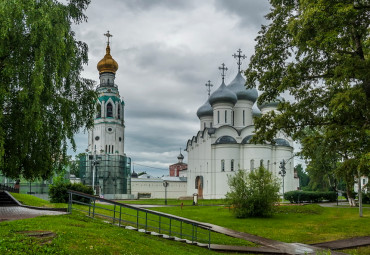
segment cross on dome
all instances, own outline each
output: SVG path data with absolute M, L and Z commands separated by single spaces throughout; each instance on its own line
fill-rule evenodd
M 226 68 L 224 63 L 223 62 L 220 68 L 219 66 L 219 70 L 222 70 L 222 75 L 221 73 L 222 79 L 223 84 L 224 82 L 225 73 L 228 69 L 227 66 Z
M 104 34 L 104 37 L 105 35 L 108 39 L 107 45 L 109 46 L 109 38 L 114 36 L 112 34 L 111 35 L 108 29 L 107 33 Z
M 210 79 L 205 85 L 207 88 L 208 96 L 210 96 L 211 87 L 213 87 L 213 83 L 212 85 Z
M 241 59 L 245 59 L 247 57 L 243 54 L 242 56 L 241 53 L 242 53 L 241 49 L 238 49 L 238 55 L 235 54 L 231 55 L 235 58 L 238 58 L 238 63 L 237 61 L 238 66 L 238 70 L 240 73 L 240 69 L 241 63 L 242 65 Z

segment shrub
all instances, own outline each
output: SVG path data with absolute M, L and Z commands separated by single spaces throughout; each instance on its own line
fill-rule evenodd
M 370 193 L 362 193 L 362 203 L 365 204 L 370 204 Z
M 260 216 L 264 217 L 271 216 L 274 211 L 274 204 L 279 201 L 279 182 L 269 171 L 262 167 L 261 167 L 254 171 L 253 171 L 248 174 L 244 171 L 240 170 L 233 176 L 228 176 L 228 183 L 231 191 L 226 194 L 227 203 L 232 206 L 234 215 L 238 218 L 253 217 Z
M 292 203 L 307 202 L 320 202 L 326 200 L 330 202 L 335 202 L 337 197 L 336 192 L 331 191 L 327 192 L 306 191 L 289 191 L 291 192 L 287 192 L 284 194 L 284 198 L 288 200 Z
M 88 194 L 93 195 L 93 188 L 79 183 L 64 183 L 58 182 L 58 183 L 50 185 L 49 188 L 49 193 L 50 201 L 53 203 L 68 203 L 69 197 L 69 193 L 68 195 L 67 190 L 72 190 L 77 191 Z M 74 199 L 85 203 L 89 202 L 89 199 L 80 197 L 76 198 L 74 196 Z

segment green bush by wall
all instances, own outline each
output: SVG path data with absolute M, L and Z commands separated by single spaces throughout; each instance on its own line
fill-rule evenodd
M 336 192 L 330 191 L 331 192 L 326 192 L 306 191 L 289 191 L 291 192 L 287 192 L 284 194 L 284 198 L 290 201 L 291 203 L 308 202 L 314 203 L 323 201 L 327 201 L 332 202 L 336 201 L 337 196 Z

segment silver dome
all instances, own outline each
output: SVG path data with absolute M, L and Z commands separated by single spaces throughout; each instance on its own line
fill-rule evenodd
M 258 94 L 257 89 L 253 88 L 254 89 L 246 89 L 245 86 L 246 81 L 239 71 L 238 73 L 234 79 L 227 87 L 234 92 L 237 96 L 238 100 L 242 99 L 252 101 L 253 103 L 257 100 L 258 96 Z
M 224 102 L 227 103 L 232 103 L 234 106 L 237 101 L 237 97 L 235 93 L 226 87 L 225 83 L 223 81 L 221 85 L 216 91 L 215 90 L 209 98 L 209 103 L 212 105 L 216 103 Z
M 262 112 L 260 110 L 257 106 L 256 104 L 255 107 L 252 108 L 252 116 L 254 117 L 258 117 L 262 116 Z
M 208 100 L 197 110 L 197 114 L 198 118 L 204 117 L 207 116 L 213 116 L 213 110 L 209 102 L 209 100 Z

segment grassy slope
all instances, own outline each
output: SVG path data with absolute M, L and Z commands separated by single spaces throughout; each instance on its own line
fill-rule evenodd
M 33 196 L 25 194 L 13 193 L 11 193 L 12 196 L 20 202 L 25 205 L 30 205 L 38 207 L 60 208 L 67 208 L 67 204 L 61 203 L 50 203 L 50 202 L 40 198 Z

